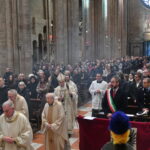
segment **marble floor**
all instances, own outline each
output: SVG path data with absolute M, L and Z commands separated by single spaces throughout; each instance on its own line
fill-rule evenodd
M 70 139 L 69 138 L 71 145 L 71 150 L 79 150 L 79 129 L 78 124 L 76 121 L 74 129 L 74 133 Z M 45 150 L 43 143 L 44 143 L 44 138 L 43 134 L 40 133 L 40 131 L 35 134 L 34 135 L 33 143 L 32 144 L 36 150 Z M 87 116 L 91 116 L 91 102 L 89 102 L 83 106 L 79 107 L 78 111 L 78 115 Z

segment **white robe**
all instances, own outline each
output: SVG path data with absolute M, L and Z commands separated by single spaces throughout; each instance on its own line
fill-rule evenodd
M 32 140 L 33 136 L 32 130 L 30 124 L 28 120 L 24 115 L 20 113 L 15 111 L 13 115 L 10 119 L 6 118 L 4 114 L 3 113 L 0 117 L 0 150 L 34 150 L 34 149 L 31 145 Z M 16 143 L 10 144 L 2 140 L 3 136 L 8 136 L 14 138 L 15 142 Z
M 45 134 L 45 144 L 46 150 L 52 150 L 52 146 L 54 148 L 55 146 L 55 150 L 64 150 L 65 145 L 67 142 L 68 141 L 67 128 L 65 120 L 65 116 L 63 107 L 61 103 L 56 100 L 54 100 L 53 106 L 49 106 L 49 105 L 50 104 L 46 103 L 42 113 L 42 130 Z M 52 125 L 51 129 L 48 129 L 46 126 L 47 122 L 48 123 L 50 117 L 52 121 L 50 124 Z M 51 134 L 47 131 L 51 130 L 52 132 L 52 139 L 53 140 L 49 139 L 49 134 Z M 49 116 L 49 109 L 51 109 L 51 116 Z M 53 143 L 48 143 L 51 142 Z
M 65 112 L 67 123 L 68 130 L 68 134 L 72 134 L 73 132 L 74 125 L 76 116 L 77 116 L 77 96 L 78 98 L 76 91 L 76 89 L 72 86 L 68 84 L 69 88 L 69 90 L 67 89 L 66 84 L 66 82 L 64 86 L 64 87 L 59 86 L 56 88 L 55 89 L 54 93 L 56 97 L 61 98 L 59 97 L 64 97 L 64 101 L 63 104 Z M 72 94 L 72 98 L 70 97 L 69 92 L 73 93 Z
M 89 88 L 89 91 L 92 96 L 92 109 L 97 109 L 98 110 L 102 109 L 102 104 L 101 106 L 102 100 L 102 99 L 108 86 L 107 82 L 103 81 L 101 83 L 97 83 L 97 80 L 96 80 L 92 82 Z M 98 94 L 96 94 L 94 93 L 98 90 L 102 91 Z
M 23 114 L 28 118 L 29 118 L 29 114 L 28 107 L 27 103 L 24 97 L 18 94 L 17 95 L 17 96 L 15 100 L 14 102 L 13 100 L 13 102 L 15 106 L 15 110 Z

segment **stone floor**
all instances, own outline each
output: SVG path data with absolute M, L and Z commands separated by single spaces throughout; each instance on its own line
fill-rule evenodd
M 75 125 L 74 132 L 73 136 L 69 139 L 71 144 L 71 150 L 79 150 L 79 131 L 78 124 L 76 121 Z M 40 131 L 35 134 L 34 135 L 33 143 L 32 143 L 35 149 L 38 150 L 45 150 L 43 143 L 44 143 L 44 138 L 43 134 L 40 133 Z M 79 115 L 87 116 L 91 116 L 91 102 L 89 102 L 83 106 L 79 107 L 78 112 Z

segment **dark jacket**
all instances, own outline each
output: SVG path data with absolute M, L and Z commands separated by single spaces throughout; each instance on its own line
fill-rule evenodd
M 138 90 L 137 95 L 137 103 L 140 110 L 142 110 L 142 108 L 149 108 L 150 107 L 149 103 L 150 105 L 150 91 L 149 90 L 145 88 L 142 88 Z
M 2 105 L 8 98 L 8 90 L 6 86 L 4 86 L 0 88 L 0 115 L 2 112 Z
M 29 90 L 26 88 L 22 89 L 22 90 L 18 88 L 17 91 L 20 95 L 24 97 L 28 105 L 29 105 L 30 96 L 29 95 Z
M 58 80 L 57 79 L 57 75 L 55 74 L 54 73 L 51 77 L 50 90 L 50 92 L 54 92 L 54 90 L 59 84 Z
M 142 83 L 141 81 L 138 86 L 137 88 L 136 83 L 137 82 L 133 82 L 131 86 L 130 94 L 132 99 L 137 100 L 137 95 L 139 91 L 139 89 L 142 89 L 143 88 Z
M 39 83 L 35 82 L 33 83 L 29 83 L 27 86 L 28 90 L 29 88 L 30 98 L 35 99 L 37 98 L 37 90 L 36 92 L 37 84 Z
M 134 150 L 134 148 L 128 144 L 114 144 L 111 142 L 106 143 L 104 146 L 103 146 L 101 150 Z
M 124 92 L 121 88 L 119 88 L 116 93 L 114 99 L 113 97 L 113 101 L 116 107 L 117 111 L 125 111 L 127 106 L 127 100 L 126 96 Z M 107 92 L 106 90 L 104 97 L 102 101 L 102 107 L 105 114 L 112 113 L 109 107 L 107 99 Z M 113 96 L 113 89 L 111 89 L 110 91 L 112 98 Z

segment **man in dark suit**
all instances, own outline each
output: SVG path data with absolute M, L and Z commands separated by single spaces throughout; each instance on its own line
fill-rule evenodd
M 137 102 L 139 109 L 139 113 L 138 111 L 137 115 L 142 115 L 149 112 L 150 106 L 150 78 L 144 78 L 143 81 L 143 88 L 139 89 L 138 93 L 137 94 Z
M 135 77 L 135 82 L 132 83 L 130 92 L 131 98 L 134 102 L 134 103 L 137 102 L 138 94 L 139 90 L 143 88 L 142 81 L 142 73 L 138 72 L 136 73 L 134 79 Z
M 112 77 L 111 82 L 111 89 L 108 89 L 105 93 L 104 97 L 102 101 L 102 107 L 105 114 L 109 119 L 115 111 L 120 111 L 118 110 L 125 111 L 127 104 L 127 100 L 126 96 L 124 92 L 120 87 L 119 84 L 120 86 L 120 78 L 116 76 L 114 77 Z

